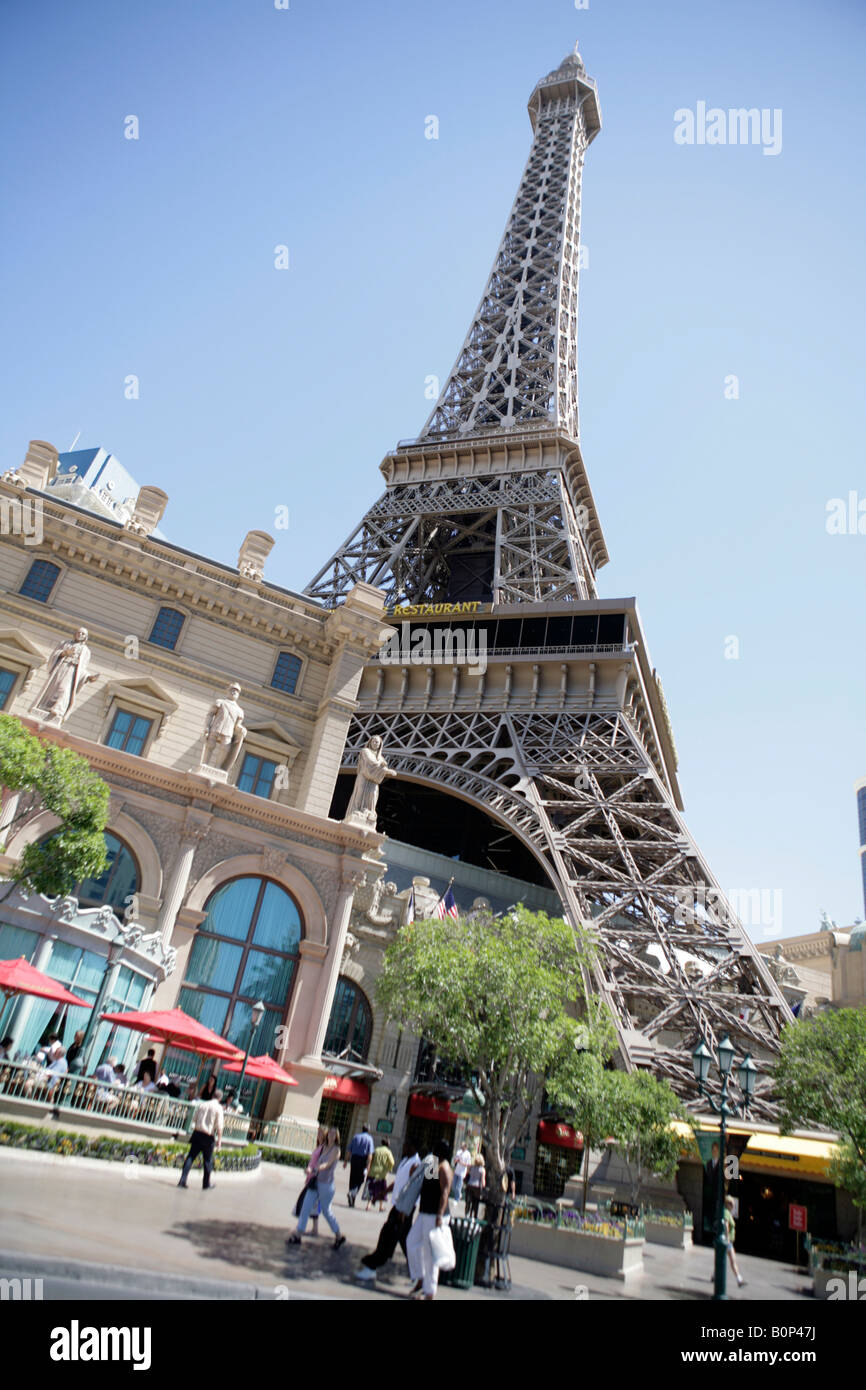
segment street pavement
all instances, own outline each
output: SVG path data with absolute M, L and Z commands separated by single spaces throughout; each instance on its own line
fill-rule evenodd
M 0 1148 L 0 1277 L 44 1278 L 44 1298 L 121 1299 L 143 1296 L 160 1299 L 362 1299 L 370 1301 L 405 1299 L 410 1288 L 406 1265 L 400 1250 L 372 1287 L 354 1279 L 361 1255 L 374 1248 L 384 1214 L 346 1205 L 348 1170 L 340 1168 L 334 1212 L 348 1242 L 337 1252 L 328 1230 L 296 1247 L 286 1247 L 285 1237 L 294 1227 L 293 1209 L 304 1178 L 300 1170 L 264 1163 L 256 1175 L 217 1175 L 215 1189 L 202 1191 L 200 1168 L 192 1171 L 189 1190 L 179 1190 L 171 1173 L 133 1165 L 85 1162 Z M 623 1282 L 518 1257 L 511 1258 L 511 1291 L 439 1289 L 440 1300 L 709 1300 L 712 1295 L 712 1250 L 698 1246 L 682 1252 L 647 1244 L 644 1255 L 644 1272 Z M 730 1300 L 789 1300 L 812 1296 L 806 1272 L 778 1262 L 740 1255 L 739 1262 L 747 1286 L 739 1290 L 729 1275 Z

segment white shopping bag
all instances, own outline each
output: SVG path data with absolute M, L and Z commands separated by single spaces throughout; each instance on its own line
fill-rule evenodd
M 450 1229 L 448 1225 L 432 1228 L 429 1238 L 433 1256 L 433 1262 L 440 1272 L 447 1272 L 455 1268 L 456 1262 L 456 1256 Z

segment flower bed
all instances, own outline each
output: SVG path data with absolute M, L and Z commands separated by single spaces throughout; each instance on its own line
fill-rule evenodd
M 693 1226 L 691 1213 L 657 1209 L 647 1209 L 644 1213 L 644 1222 L 647 1242 L 682 1249 L 690 1248 L 692 1244 Z
M 866 1248 L 827 1241 L 810 1241 L 808 1250 L 809 1266 L 813 1281 L 813 1293 L 816 1298 L 833 1300 L 844 1299 L 860 1299 L 859 1282 L 866 1274 Z
M 517 1208 L 511 1243 L 512 1254 L 623 1280 L 630 1275 L 641 1272 L 644 1241 L 644 1226 L 641 1220 L 597 1217 L 566 1209 L 557 1214 L 541 1208 L 534 1217 L 531 1208 Z
M 0 1120 L 0 1146 L 116 1162 L 136 1162 L 146 1166 L 169 1168 L 180 1168 L 188 1151 L 188 1145 L 130 1140 L 120 1136 L 92 1136 L 60 1130 L 46 1129 Z M 262 1157 L 258 1146 L 252 1144 L 238 1150 L 221 1151 L 215 1155 L 215 1170 L 225 1172 L 254 1171 L 259 1165 Z

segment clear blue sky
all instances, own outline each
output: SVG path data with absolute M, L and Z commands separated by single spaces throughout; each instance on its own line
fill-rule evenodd
M 162 485 L 171 497 L 163 528 L 173 541 L 231 563 L 248 528 L 272 529 L 275 507 L 288 504 L 292 520 L 268 562 L 271 580 L 301 589 L 380 492 L 379 460 L 398 439 L 416 434 L 428 413 L 424 377 L 448 373 L 484 284 L 531 140 L 525 105 L 534 84 L 579 40 L 588 71 L 598 80 L 604 128 L 589 152 L 585 174 L 580 352 L 582 445 L 613 561 L 599 576 L 603 596 L 636 594 L 673 715 L 688 820 L 724 888 L 783 889 L 784 934 L 816 929 L 822 906 L 842 924 L 862 914 L 853 780 L 866 774 L 863 619 L 866 536 L 826 534 L 825 503 L 854 489 L 865 499 L 862 166 L 866 13 L 860 0 L 731 0 L 722 7 L 685 0 L 591 0 L 587 11 L 566 0 L 294 1 L 286 12 L 266 0 L 154 0 L 142 4 L 17 0 L 2 9 L 3 358 L 2 467 L 15 466 L 31 437 L 109 447 L 140 482 Z M 673 142 L 674 110 L 697 105 L 782 109 L 783 152 L 770 158 L 757 147 L 680 147 Z M 274 270 L 274 246 L 289 246 L 290 270 Z M 740 400 L 724 400 L 724 377 L 739 376 Z M 124 139 L 125 116 L 140 118 L 140 140 Z M 123 398 L 128 374 L 140 377 L 140 400 Z M 423 138 L 428 114 L 440 118 L 439 141 Z M 725 637 L 739 637 L 740 659 L 724 659 Z

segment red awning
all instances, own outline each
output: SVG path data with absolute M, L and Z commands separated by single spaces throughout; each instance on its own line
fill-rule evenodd
M 583 1148 L 584 1142 L 582 1134 L 567 1124 L 541 1120 L 538 1125 L 537 1134 L 537 1140 L 552 1146 L 579 1150 Z
M 332 1099 L 365 1105 L 370 1103 L 371 1096 L 370 1089 L 366 1084 L 346 1077 L 338 1077 L 330 1075 L 325 1078 L 323 1093 L 323 1098 Z
M 437 1097 L 413 1093 L 409 1099 L 407 1113 L 415 1117 L 447 1124 L 456 1124 L 457 1116 L 452 1113 L 448 1101 Z

